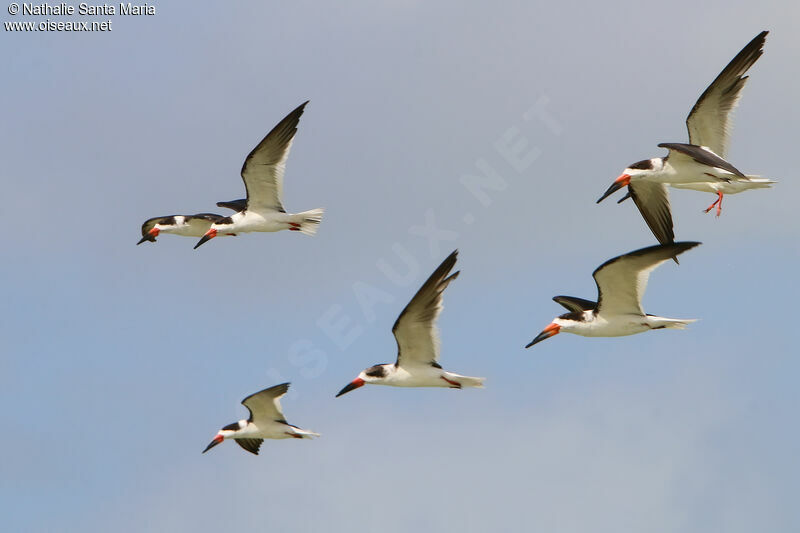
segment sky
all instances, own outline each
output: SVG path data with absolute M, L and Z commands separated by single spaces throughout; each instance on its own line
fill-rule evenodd
M 0 514 L 7 531 L 218 531 L 223 528 L 310 531 L 786 532 L 800 530 L 796 377 L 800 368 L 793 327 L 800 256 L 795 200 L 800 193 L 795 175 L 800 85 L 800 4 L 794 1 L 610 2 L 306 2 L 157 2 L 151 16 L 48 17 L 52 20 L 112 20 L 112 32 L 0 32 L 4 126 L 0 131 L 4 252 L 0 267 Z M 643 306 L 648 313 L 700 320 L 683 331 L 665 330 L 618 338 L 587 338 L 565 334 L 523 349 L 562 309 L 550 299 L 559 293 L 594 299 L 592 271 L 606 259 L 656 243 L 633 204 L 594 203 L 629 163 L 663 155 L 659 142 L 687 142 L 684 119 L 698 96 L 738 51 L 763 29 L 770 30 L 763 57 L 753 66 L 736 117 L 728 159 L 739 169 L 779 180 L 774 188 L 725 197 L 721 218 L 701 213 L 714 196 L 687 190 L 671 191 L 676 238 L 704 243 L 653 272 Z M 166 235 L 137 247 L 141 222 L 152 216 L 216 211 L 215 202 L 243 197 L 239 171 L 245 156 L 281 118 L 308 99 L 287 166 L 283 202 L 290 212 L 325 207 L 325 216 L 316 237 L 287 232 L 219 238 L 193 251 L 194 239 Z M 365 388 L 333 398 L 364 367 L 396 359 L 392 322 L 426 277 L 456 247 L 461 275 L 446 291 L 441 326 L 443 367 L 487 379 L 484 390 Z M 200 454 L 219 428 L 247 416 L 242 397 L 285 380 L 293 384 L 282 404 L 288 421 L 323 434 L 315 441 L 266 441 L 257 457 L 230 443 Z M 3 8 L 3 22 L 49 18 L 8 14 Z

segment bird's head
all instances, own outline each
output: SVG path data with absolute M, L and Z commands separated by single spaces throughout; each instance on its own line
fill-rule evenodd
M 141 244 L 147 241 L 152 242 L 156 242 L 156 238 L 160 232 L 160 228 L 156 225 L 148 231 L 143 231 L 141 239 L 137 243 L 137 245 Z
M 158 217 L 150 218 L 143 223 L 141 229 L 142 238 L 137 244 L 137 245 L 147 241 L 152 242 L 156 242 L 156 237 L 162 232 L 168 233 L 173 230 L 178 222 L 179 216 L 173 215 L 172 216 Z
M 601 197 L 596 201 L 599 203 L 606 198 L 618 190 L 629 185 L 632 180 L 636 182 L 636 179 L 652 173 L 660 169 L 663 165 L 663 161 L 659 158 L 643 160 L 630 165 L 624 169 L 623 173 L 615 179 L 611 185 Z
M 394 366 L 393 364 L 382 364 L 378 365 L 375 365 L 360 372 L 357 378 L 356 378 L 343 388 L 335 397 L 338 397 L 360 387 L 368 383 L 375 383 L 383 380 L 389 374 L 390 368 Z
M 194 247 L 194 250 L 206 242 L 220 235 L 233 235 L 232 229 L 234 224 L 232 217 L 222 217 L 210 226 L 209 230 L 204 234 Z
M 219 430 L 215 436 L 202 453 L 205 453 L 228 438 L 230 438 L 247 425 L 247 420 L 241 420 L 239 421 L 228 425 Z
M 588 317 L 589 310 L 583 312 L 574 312 L 566 313 L 557 317 L 536 336 L 526 347 L 527 349 L 535 344 L 551 337 L 561 332 L 573 332 L 577 323 L 584 322 Z

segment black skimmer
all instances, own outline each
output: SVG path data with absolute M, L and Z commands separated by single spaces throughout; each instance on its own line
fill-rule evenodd
M 141 228 L 142 238 L 138 241 L 137 245 L 147 241 L 156 243 L 156 238 L 160 233 L 164 233 L 195 237 L 202 237 L 208 230 L 213 223 L 225 218 L 225 216 L 211 213 L 201 213 L 192 215 L 174 215 L 150 218 L 143 223 Z M 245 208 L 246 199 L 224 202 L 217 202 L 217 206 L 231 209 L 238 212 Z
M 443 370 L 439 364 L 440 340 L 436 321 L 443 307 L 443 292 L 451 281 L 457 277 L 459 272 L 449 275 L 456 262 L 458 250 L 455 250 L 447 257 L 422 286 L 398 317 L 392 329 L 398 346 L 397 361 L 393 364 L 378 364 L 364 370 L 338 393 L 336 398 L 365 384 L 386 385 L 400 387 L 447 387 L 451 388 L 474 387 L 482 388 L 484 378 L 463 376 Z
M 283 383 L 250 395 L 241 402 L 250 412 L 250 419 L 237 421 L 222 428 L 202 453 L 206 452 L 226 439 L 234 439 L 237 444 L 247 451 L 257 455 L 264 439 L 305 438 L 319 437 L 319 434 L 293 426 L 286 421 L 281 409 L 279 399 L 288 391 L 289 383 Z
M 270 131 L 246 158 L 241 171 L 247 194 L 246 207 L 233 215 L 214 222 L 197 243 L 195 249 L 215 236 L 252 232 L 273 232 L 283 230 L 299 231 L 308 235 L 314 235 L 322 218 L 324 210 L 320 208 L 295 214 L 287 213 L 282 204 L 283 174 L 294 136 L 301 116 L 308 101 L 306 101 L 290 113 Z
M 593 276 L 598 288 L 598 302 L 567 296 L 557 296 L 552 299 L 570 311 L 555 318 L 526 348 L 563 331 L 589 337 L 611 337 L 631 335 L 652 329 L 670 328 L 682 329 L 697 319 L 675 319 L 645 314 L 640 302 L 646 289 L 650 273 L 662 263 L 700 244 L 699 242 L 680 242 L 667 245 L 657 245 L 630 252 L 607 261 L 594 271 Z
M 705 213 L 717 206 L 716 215 L 720 215 L 723 195 L 736 193 L 751 189 L 770 187 L 775 181 L 757 176 L 746 175 L 725 160 L 732 126 L 732 114 L 741 96 L 741 92 L 748 78 L 745 74 L 763 53 L 763 48 L 768 31 L 763 31 L 742 49 L 702 94 L 693 107 L 686 120 L 690 144 L 676 143 L 662 143 L 657 146 L 670 150 L 666 157 L 643 160 L 628 166 L 600 198 L 597 203 L 626 185 L 629 192 L 618 203 L 632 197 L 648 226 L 661 244 L 674 243 L 673 223 L 670 208 L 667 185 L 677 188 L 709 192 L 717 195 L 717 200 L 708 207 Z

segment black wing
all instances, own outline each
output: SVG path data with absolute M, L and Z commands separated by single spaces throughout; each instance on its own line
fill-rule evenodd
M 571 312 L 581 312 L 595 309 L 596 305 L 596 302 L 580 298 L 562 295 L 553 297 L 553 300 L 561 305 Z
M 673 222 L 671 214 L 668 189 L 665 184 L 641 180 L 629 185 L 628 190 L 630 195 L 648 226 L 661 244 L 671 244 L 674 240 Z
M 597 268 L 593 273 L 598 291 L 597 313 L 609 315 L 644 314 L 641 305 L 641 300 L 644 293 L 649 279 L 650 273 L 662 263 L 700 244 L 699 242 L 680 242 L 668 245 L 657 245 L 641 249 L 610 259 Z
M 234 439 L 236 443 L 240 446 L 245 450 L 258 456 L 260 446 L 263 442 L 263 439 L 251 438 L 245 439 Z
M 200 219 L 210 221 L 214 223 L 225 217 L 221 215 L 210 213 L 197 213 L 197 214 L 186 216 L 186 221 L 189 222 L 195 219 Z
M 236 199 L 238 200 L 226 201 L 222 201 L 215 203 L 219 207 L 230 209 L 234 211 L 239 212 L 245 209 L 247 201 L 246 199 Z
M 283 178 L 286 163 L 293 139 L 297 131 L 297 125 L 308 101 L 300 105 L 279 122 L 249 154 L 245 160 L 241 173 L 247 192 L 247 207 L 252 210 L 265 209 L 273 209 L 281 212 L 285 212 L 281 203 Z
M 693 107 L 686 121 L 690 142 L 695 145 L 706 146 L 722 157 L 726 156 L 731 128 L 732 114 L 741 96 L 741 92 L 748 78 L 744 74 L 762 56 L 767 31 L 762 31 L 738 53 L 703 93 Z
M 691 144 L 675 143 L 660 143 L 658 147 L 666 148 L 672 151 L 678 152 L 691 158 L 697 162 L 708 166 L 722 169 L 732 173 L 742 178 L 748 179 L 744 174 L 731 164 L 716 154 L 700 146 Z
M 422 286 L 400 314 L 394 325 L 392 330 L 398 346 L 397 366 L 411 366 L 437 363 L 440 351 L 438 330 L 436 326 L 436 321 L 443 307 L 443 292 L 451 281 L 457 277 L 459 272 L 448 275 L 456 263 L 458 251 L 454 250 L 431 275 Z

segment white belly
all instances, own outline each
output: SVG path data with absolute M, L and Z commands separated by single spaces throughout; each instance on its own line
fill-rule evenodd
M 588 337 L 610 337 L 625 336 L 639 333 L 651 329 L 647 317 L 632 315 L 623 315 L 625 316 L 603 317 L 597 317 L 593 320 L 573 329 L 565 330 L 568 332 Z
M 416 365 L 409 368 L 400 367 L 390 374 L 386 379 L 375 383 L 379 384 L 400 387 L 433 387 L 454 388 L 483 387 L 484 378 L 466 376 L 449 372 L 443 369 L 428 365 Z
M 236 215 L 233 216 L 235 233 L 260 232 L 274 232 L 287 229 L 287 221 L 286 223 L 287 214 L 278 212 L 260 213 L 249 211 L 245 211 L 244 215 L 240 215 L 237 219 Z
M 443 370 L 429 365 L 421 365 L 407 368 L 403 367 L 397 368 L 395 372 L 391 373 L 382 384 L 400 387 L 447 387 L 450 385 L 440 377 L 443 375 Z
M 670 165 L 663 174 L 662 181 L 678 188 L 694 188 L 686 185 L 694 185 L 699 186 L 706 183 L 714 184 L 721 183 L 726 183 L 726 180 L 739 179 L 736 175 L 724 170 L 707 166 L 693 161 L 683 163 L 680 166 Z
M 751 180 L 733 179 L 730 181 L 714 181 L 682 183 L 675 183 L 671 184 L 674 188 L 694 190 L 716 194 L 721 191 L 724 194 L 735 194 L 750 189 L 768 187 L 771 183 L 770 179 L 761 181 Z

